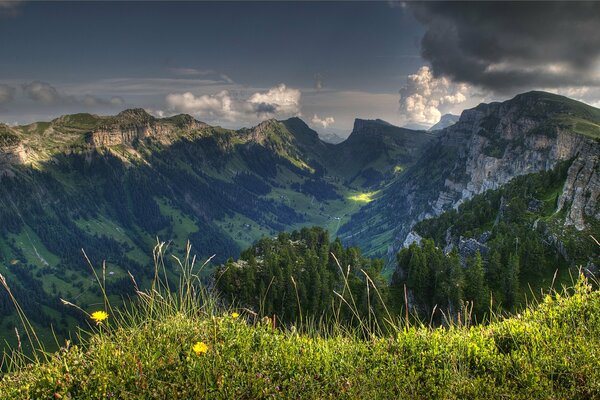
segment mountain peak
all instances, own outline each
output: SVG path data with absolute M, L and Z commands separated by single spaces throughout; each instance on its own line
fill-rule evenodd
M 185 129 L 188 128 L 194 128 L 204 126 L 208 126 L 208 124 L 197 120 L 189 114 L 179 114 L 173 116 L 161 119 L 160 121 L 170 122 L 179 128 Z
M 388 127 L 395 126 L 381 119 L 364 119 L 356 118 L 354 122 L 353 132 L 357 132 L 366 128 L 377 127 L 387 126 Z
M 156 119 L 151 115 L 143 108 L 134 108 L 132 109 L 127 109 L 117 114 L 115 118 L 120 122 L 126 122 L 130 123 L 135 122 L 148 122 Z
M 443 129 L 456 123 L 460 118 L 460 116 L 448 113 L 449 114 L 444 114 L 437 123 L 430 127 L 428 130 L 431 131 Z

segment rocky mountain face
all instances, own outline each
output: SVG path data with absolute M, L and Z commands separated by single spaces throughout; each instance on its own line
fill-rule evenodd
M 581 121 L 590 126 L 600 122 L 598 110 L 563 97 L 541 92 L 529 92 L 502 103 L 482 104 L 473 109 L 464 111 L 456 124 L 438 132 L 436 140 L 432 141 L 419 160 L 390 186 L 379 199 L 363 209 L 340 232 L 351 243 L 360 243 L 368 237 L 386 236 L 391 242 L 385 253 L 391 258 L 405 242 L 415 222 L 440 214 L 489 189 L 498 188 L 517 176 L 551 169 L 564 160 L 573 162 L 559 200 L 558 209 L 566 209 L 565 223 L 583 231 L 586 227 L 586 219 L 598 220 L 599 177 L 600 125 L 594 130 L 580 128 Z M 387 215 L 387 221 L 380 223 L 379 215 Z
M 550 239 L 568 259 L 570 249 L 578 247 L 565 241 L 561 228 L 588 234 L 599 227 L 600 110 L 552 94 L 531 92 L 502 103 L 484 104 L 464 112 L 456 124 L 435 132 L 417 131 L 397 127 L 380 120 L 357 120 L 349 138 L 338 144 L 326 143 L 300 119 L 269 120 L 249 129 L 232 130 L 210 126 L 185 114 L 158 119 L 139 109 L 127 110 L 113 117 L 79 113 L 25 126 L 0 126 L 0 272 L 16 283 L 14 289 L 33 299 L 28 314 L 32 315 L 40 302 L 58 310 L 61 306 L 58 298 L 81 296 L 79 305 L 98 301 L 81 255 L 82 247 L 96 266 L 106 259 L 109 276 L 106 283 L 115 293 L 126 294 L 130 286 L 128 270 L 141 279 L 151 278 L 149 253 L 157 237 L 173 241 L 174 252 L 181 252 L 188 239 L 199 257 L 215 254 L 218 262 L 235 255 L 262 237 L 315 224 L 364 249 L 369 256 L 388 256 L 391 265 L 398 248 L 420 238 L 411 229 L 416 222 L 445 212 L 490 189 L 503 187 L 517 176 L 547 170 L 569 162 L 564 185 L 555 195 L 560 227 L 545 221 Z M 64 327 L 68 322 L 49 321 L 50 313 L 33 322 Z M 455 244 L 469 252 L 479 245 L 469 238 Z M 554 203 L 553 198 L 531 203 L 532 210 Z
M 430 126 L 429 131 L 434 131 L 443 129 L 448 127 L 456 123 L 460 118 L 460 116 L 451 114 L 446 114 L 441 117 L 440 121 L 435 124 L 431 127 Z
M 197 121 L 189 115 L 181 115 L 165 119 L 157 119 L 148 114 L 144 109 L 127 110 L 110 119 L 90 132 L 87 138 L 88 142 L 94 146 L 99 147 L 106 146 L 127 145 L 131 146 L 135 141 L 147 138 L 152 138 L 162 144 L 168 145 L 185 133 L 195 132 L 209 127 L 207 124 Z

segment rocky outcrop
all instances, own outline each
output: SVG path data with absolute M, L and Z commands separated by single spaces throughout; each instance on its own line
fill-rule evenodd
M 443 129 L 448 127 L 456 123 L 460 118 L 460 116 L 451 114 L 446 114 L 441 117 L 441 118 L 439 122 L 429 128 L 429 131 L 434 131 Z
M 414 224 L 425 218 L 438 215 L 487 190 L 499 188 L 517 176 L 553 169 L 562 161 L 573 161 L 559 204 L 567 213 L 566 223 L 580 230 L 586 227 L 586 218 L 600 219 L 598 210 L 600 142 L 592 137 L 576 132 L 574 124 L 569 124 L 570 118 L 597 118 L 597 110 L 564 97 L 541 92 L 532 92 L 523 94 L 503 103 L 482 104 L 472 109 L 464 111 L 457 123 L 438 132 L 437 138 L 424 151 L 419 161 L 385 191 L 382 197 L 353 218 L 347 230 L 355 244 L 381 233 L 377 225 L 370 223 L 372 216 L 383 213 L 389 216 L 388 225 L 395 227 L 395 243 L 387 254 L 390 261 L 404 243 Z M 357 235 L 360 226 L 368 228 Z M 343 226 L 342 237 L 346 232 Z
M 208 127 L 207 124 L 197 121 L 192 117 L 188 115 L 179 115 L 174 117 L 158 120 L 151 116 L 141 109 L 134 109 L 132 110 L 127 110 L 119 114 L 108 124 L 102 126 L 92 131 L 87 138 L 88 142 L 94 146 L 101 147 L 120 145 L 132 145 L 137 141 L 142 139 L 151 138 L 165 145 L 173 142 L 173 140 L 183 135 Z
M 577 230 L 582 230 L 586 228 L 585 218 L 592 218 L 600 220 L 599 200 L 600 198 L 600 143 L 590 141 L 587 145 L 583 147 L 569 169 L 567 179 L 564 186 L 563 191 L 558 201 L 558 209 L 567 208 L 565 224 L 574 226 Z
M 584 216 L 599 218 L 597 207 L 600 190 L 599 158 L 600 152 L 600 143 L 592 138 L 578 134 L 557 124 L 548 124 L 548 120 L 553 117 L 553 112 L 548 109 L 548 114 L 539 114 L 527 112 L 532 109 L 544 108 L 547 99 L 543 97 L 521 95 L 525 97 L 519 100 L 480 106 L 474 109 L 463 112 L 459 123 L 443 131 L 438 146 L 455 147 L 460 155 L 450 170 L 464 170 L 458 179 L 447 178 L 437 197 L 430 204 L 430 214 L 437 215 L 487 190 L 498 188 L 517 176 L 553 169 L 560 161 L 573 160 L 565 186 L 559 202 L 559 208 L 568 206 L 567 223 L 581 230 L 585 227 Z M 465 139 L 456 144 L 456 137 Z

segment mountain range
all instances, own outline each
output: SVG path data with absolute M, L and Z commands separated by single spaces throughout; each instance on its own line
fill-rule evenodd
M 157 238 L 170 241 L 174 253 L 182 252 L 188 239 L 200 257 L 215 255 L 214 263 L 222 263 L 262 237 L 310 225 L 323 226 L 347 244 L 359 246 L 368 256 L 385 258 L 388 274 L 394 271 L 396 253 L 424 235 L 416 226 L 422 220 L 440 218 L 490 190 L 499 190 L 519 176 L 564 168 L 565 172 L 550 200 L 523 191 L 526 204 L 550 204 L 550 212 L 538 215 L 544 221 L 544 238 L 566 262 L 594 269 L 598 264 L 598 250 L 586 247 L 592 233 L 600 237 L 600 110 L 567 98 L 543 92 L 527 92 L 505 102 L 484 104 L 465 111 L 453 125 L 431 131 L 402 129 L 381 120 L 356 120 L 349 138 L 337 144 L 326 143 L 302 119 L 266 120 L 255 127 L 232 130 L 204 123 L 184 114 L 159 119 L 138 108 L 124 111 L 115 116 L 76 114 L 23 126 L 0 125 L 0 273 L 18 282 L 14 288 L 28 299 L 23 307 L 32 310 L 44 303 L 44 313 L 37 313 L 37 324 L 60 320 L 66 327 L 71 317 L 60 312 L 59 298 L 76 299 L 83 307 L 97 300 L 82 249 L 94 266 L 106 261 L 107 286 L 119 292 L 130 286 L 128 270 L 142 281 L 152 279 L 151 249 Z M 473 237 L 473 231 L 449 232 L 440 246 L 456 245 Z M 0 296 L 0 308 L 9 309 L 8 299 Z M 494 211 L 495 219 L 501 219 L 504 203 Z M 1 323 L 8 328 L 12 320 L 7 316 Z M 532 230 L 535 221 L 522 224 Z

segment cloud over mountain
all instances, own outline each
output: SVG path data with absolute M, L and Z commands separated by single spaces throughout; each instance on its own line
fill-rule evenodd
M 233 120 L 238 113 L 232 109 L 232 99 L 228 91 L 222 91 L 212 95 L 207 95 L 195 96 L 192 92 L 178 93 L 173 93 L 166 96 L 166 101 L 168 109 L 177 112 L 186 113 L 198 116 L 218 119 L 222 118 L 226 120 Z
M 259 115 L 265 115 L 270 116 L 274 115 L 287 116 L 292 116 L 300 114 L 300 107 L 301 91 L 297 89 L 287 87 L 286 85 L 282 83 L 264 92 L 259 92 L 255 93 L 249 98 L 247 102 L 250 106 L 252 111 L 256 112 Z
M 456 84 L 446 77 L 435 78 L 429 66 L 423 66 L 415 73 L 408 76 L 406 83 L 400 90 L 400 112 L 403 125 L 431 125 L 437 123 L 440 119 L 443 113 L 448 112 L 452 106 L 465 102 L 469 96 L 470 87 L 466 84 Z
M 335 119 L 332 117 L 326 117 L 322 118 L 320 117 L 316 114 L 314 114 L 311 120 L 311 122 L 315 125 L 319 125 L 324 128 L 328 128 L 331 125 L 335 123 Z
M 177 112 L 188 113 L 198 117 L 214 120 L 237 121 L 243 122 L 272 117 L 282 118 L 292 116 L 299 115 L 301 110 L 301 91 L 297 89 L 288 87 L 283 83 L 264 91 L 255 92 L 248 96 L 234 96 L 225 90 L 214 94 L 195 95 L 190 92 L 167 94 L 166 99 L 167 113 Z
M 424 2 L 409 4 L 418 20 L 426 26 L 426 32 L 421 41 L 422 56 L 429 61 L 436 76 L 446 76 L 457 82 L 468 82 L 500 93 L 534 86 L 543 87 L 555 87 L 599 85 L 598 63 L 600 55 L 600 2 L 554 2 L 550 3 L 530 2 Z

